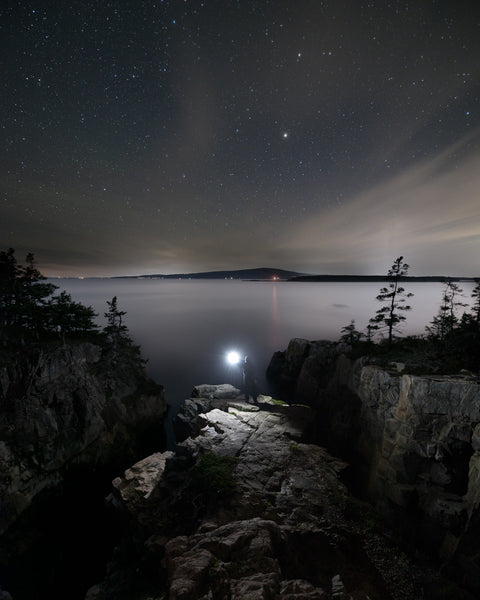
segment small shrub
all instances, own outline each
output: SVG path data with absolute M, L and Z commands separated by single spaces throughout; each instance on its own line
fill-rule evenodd
M 217 455 L 213 452 L 209 452 L 204 455 L 197 464 L 192 467 L 191 471 L 193 491 L 209 506 L 216 505 L 226 501 L 232 496 L 236 489 L 236 484 L 233 474 L 233 469 L 235 465 L 235 459 Z
M 219 561 L 214 555 L 210 561 L 208 569 L 208 575 L 210 579 L 215 579 L 218 573 L 219 565 Z

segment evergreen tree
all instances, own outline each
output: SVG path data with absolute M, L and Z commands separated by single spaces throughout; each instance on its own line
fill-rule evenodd
M 128 335 L 128 328 L 123 322 L 123 318 L 127 311 L 121 311 L 118 307 L 117 297 L 115 295 L 111 301 L 107 301 L 108 311 L 103 314 L 107 320 L 107 324 L 103 330 L 109 340 L 110 340 L 115 347 L 120 343 L 130 342 L 130 339 Z
M 47 303 L 47 299 L 58 287 L 50 283 L 45 283 L 46 277 L 42 275 L 36 267 L 33 253 L 29 253 L 26 258 L 26 265 L 20 268 L 19 284 L 20 304 L 20 317 L 22 321 L 21 325 L 38 340 L 40 331 L 45 325 L 45 307 Z
M 372 339 L 376 330 L 378 330 L 378 326 L 371 323 L 367 324 L 366 329 L 365 338 L 368 343 L 372 342 Z
M 28 336 L 38 338 L 40 330 L 43 324 L 43 309 L 49 296 L 53 293 L 57 286 L 49 283 L 42 283 L 46 279 L 36 267 L 33 254 L 29 253 L 26 259 L 26 265 L 22 265 L 17 262 L 14 249 L 0 252 L 0 336 L 4 339 L 15 336 L 19 341 Z
M 458 308 L 468 306 L 456 298 L 463 295 L 463 290 L 454 282 L 448 280 L 445 285 L 442 295 L 442 300 L 437 315 L 431 320 L 431 325 L 425 328 L 430 338 L 443 342 L 448 334 L 452 332 L 459 322 L 456 312 Z
M 65 342 L 65 336 L 84 336 L 96 333 L 97 327 L 93 320 L 96 315 L 92 308 L 73 301 L 69 293 L 63 292 L 58 296 L 51 297 L 57 288 L 54 284 L 46 282 L 46 279 L 36 267 L 33 253 L 27 255 L 25 265 L 19 264 L 16 259 L 14 249 L 10 249 L 0 252 L 0 338 L 4 345 L 23 343 L 27 341 L 39 341 L 58 333 Z
M 10 248 L 6 251 L 0 251 L 0 334 L 2 338 L 6 337 L 9 329 L 11 328 L 15 321 L 16 280 L 18 275 L 18 267 L 13 248 Z
M 349 325 L 344 326 L 341 330 L 342 335 L 339 340 L 348 344 L 352 346 L 360 341 L 363 336 L 361 332 L 357 330 L 355 324 L 355 320 L 352 319 Z
M 474 299 L 472 307 L 473 314 L 473 318 L 476 324 L 478 329 L 480 329 L 480 279 L 475 279 L 476 286 L 474 288 L 471 294 L 472 298 Z
M 80 303 L 73 301 L 71 295 L 64 291 L 60 295 L 52 298 L 48 304 L 48 330 L 59 334 L 65 344 L 66 335 L 75 337 L 92 335 L 96 333 L 98 328 L 93 320 L 96 315 L 92 307 L 88 307 Z
M 450 322 L 449 309 L 449 297 L 445 288 L 442 294 L 442 300 L 437 315 L 434 316 L 429 326 L 425 327 L 428 337 L 434 340 L 443 341 L 448 331 L 451 329 L 452 325 Z
M 457 323 L 458 325 L 457 309 L 466 307 L 467 303 L 462 302 L 457 298 L 461 297 L 465 297 L 463 293 L 463 289 L 460 288 L 458 284 L 448 280 L 446 286 L 448 293 L 449 316 L 452 323 L 452 329 Z
M 107 321 L 107 325 L 102 329 L 111 351 L 111 355 L 115 360 L 120 356 L 132 363 L 138 367 L 139 365 L 143 367 L 146 361 L 141 356 L 140 347 L 134 344 L 129 335 L 128 329 L 123 321 L 126 311 L 119 310 L 117 298 L 115 295 L 111 301 L 107 301 L 108 311 L 103 314 Z
M 406 320 L 406 316 L 402 313 L 411 310 L 411 306 L 405 304 L 407 298 L 413 297 L 413 293 L 406 293 L 404 288 L 400 284 L 401 279 L 408 274 L 409 265 L 403 261 L 403 256 L 399 256 L 394 262 L 387 275 L 390 282 L 388 286 L 380 289 L 380 294 L 375 298 L 386 305 L 376 311 L 376 316 L 370 319 L 371 327 L 380 330 L 386 330 L 388 334 L 388 341 L 390 345 L 393 340 L 393 333 L 399 331 L 399 325 Z

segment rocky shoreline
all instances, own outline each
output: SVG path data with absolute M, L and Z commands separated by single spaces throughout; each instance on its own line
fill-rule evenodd
M 79 529 L 72 526 L 86 507 L 81 494 L 107 501 L 99 519 L 107 519 L 112 527 L 104 532 L 92 518 L 90 536 L 71 558 L 72 571 L 53 596 L 31 585 L 28 592 L 18 592 L 14 600 L 72 597 L 90 600 L 302 600 L 306 599 L 377 600 L 473 600 L 480 592 L 480 554 L 476 546 L 480 529 L 480 381 L 470 374 L 448 377 L 410 375 L 408 364 L 380 364 L 365 356 L 353 360 L 344 345 L 293 339 L 285 351 L 274 354 L 267 374 L 282 400 L 260 395 L 257 404 L 246 403 L 238 390 L 229 384 L 196 386 L 173 422 L 178 440 L 174 451 L 166 451 L 161 432 L 166 406 L 162 388 L 146 380 L 143 370 L 125 356 L 109 355 L 93 344 L 64 345 L 24 363 L 12 361 L 0 370 L 1 409 L 0 414 L 0 490 L 3 550 L 0 554 L 0 584 L 4 585 L 13 554 L 22 555 L 31 544 L 40 548 L 45 537 L 34 538 L 41 514 L 36 507 L 52 507 L 50 518 L 57 528 L 64 522 L 75 544 Z M 104 557 L 101 569 L 87 574 L 81 558 L 106 540 L 95 538 L 95 530 L 116 548 Z M 38 571 L 58 568 L 62 548 L 56 548 L 49 565 L 49 552 L 34 555 L 28 567 Z M 55 522 L 63 491 L 74 482 L 74 503 L 62 507 L 64 521 Z M 97 475 L 113 483 L 109 489 L 92 485 Z
M 74 539 L 85 535 L 77 526 L 77 522 L 84 524 L 85 534 L 95 527 L 94 516 L 88 515 L 96 494 L 100 494 L 100 511 L 104 479 L 149 452 L 152 447 L 164 448 L 163 423 L 167 408 L 163 388 L 147 379 L 143 365 L 129 352 L 109 352 L 97 344 L 87 342 L 70 345 L 53 345 L 10 356 L 0 367 L 0 586 L 21 590 L 14 596 L 27 599 L 47 597 L 49 586 L 55 589 L 65 567 L 56 569 L 56 561 L 63 565 L 64 555 L 71 554 L 69 561 L 74 563 L 78 555 L 87 550 L 90 539 Z M 67 495 L 72 506 L 64 506 Z M 71 539 L 61 530 L 71 531 Z M 62 544 L 68 544 L 70 548 L 58 548 Z M 98 545 L 110 543 L 102 539 Z
M 138 463 L 113 482 L 113 492 L 109 499 L 124 516 L 125 526 L 139 551 L 134 560 L 137 570 L 143 564 L 135 598 L 204 599 L 210 598 L 279 599 L 333 598 L 418 600 L 421 596 L 419 577 L 399 548 L 374 526 L 367 506 L 352 498 L 340 477 L 347 464 L 329 455 L 321 446 L 305 442 L 306 425 L 311 419 L 311 409 L 298 406 L 280 406 L 267 398 L 260 398 L 260 409 L 231 396 L 223 398 L 212 385 L 211 397 L 203 400 L 224 403 L 224 410 L 216 408 L 198 416 L 200 427 L 198 432 L 177 445 L 176 451 L 156 454 Z M 211 455 L 233 460 L 234 490 L 227 496 L 200 508 L 201 501 L 192 494 L 192 469 L 203 457 Z M 108 579 L 90 590 L 87 599 L 124 598 L 125 574 L 132 560 L 131 556 L 112 562 Z M 141 591 L 146 581 L 151 581 L 150 589 Z M 151 572 L 145 565 L 156 565 Z
M 328 342 L 313 342 L 293 338 L 286 350 L 275 354 L 269 367 L 269 377 L 287 401 L 305 403 L 314 408 L 318 417 L 312 424 L 312 435 L 336 455 L 348 460 L 354 469 L 358 491 L 365 497 L 400 530 L 411 546 L 436 557 L 442 571 L 467 588 L 476 598 L 480 593 L 480 556 L 476 542 L 480 533 L 480 378 L 467 372 L 452 376 L 409 374 L 417 369 L 415 364 L 392 362 L 379 365 L 374 357 L 349 358 L 344 345 Z

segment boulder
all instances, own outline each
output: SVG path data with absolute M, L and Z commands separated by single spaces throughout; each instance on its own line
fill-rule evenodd
M 135 503 L 136 499 L 148 499 L 153 490 L 162 477 L 164 472 L 167 460 L 173 456 L 173 452 L 168 451 L 163 453 L 156 453 L 143 459 L 125 471 L 123 479 L 119 477 L 112 482 L 113 487 L 120 495 L 123 502 L 127 504 Z
M 213 409 L 228 410 L 228 400 L 239 398 L 241 391 L 229 384 L 209 385 L 211 384 L 203 384 L 195 387 L 191 394 L 191 398 L 184 400 L 179 409 L 173 421 L 174 432 L 177 442 L 184 441 L 187 437 L 197 435 L 199 430 L 197 422 L 199 415 L 208 412 Z
M 220 384 L 216 385 L 204 384 L 194 386 L 191 396 L 193 398 L 222 399 L 236 398 L 240 395 L 241 391 L 230 384 Z

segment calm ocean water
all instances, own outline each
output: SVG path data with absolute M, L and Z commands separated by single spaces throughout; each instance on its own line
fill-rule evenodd
M 72 295 L 73 299 L 92 306 L 99 314 L 98 321 L 102 323 L 107 301 L 116 295 L 120 309 L 127 311 L 125 321 L 135 342 L 141 346 L 143 356 L 148 359 L 148 373 L 155 380 L 165 386 L 167 401 L 175 409 L 183 399 L 188 397 L 194 385 L 205 383 L 240 383 L 240 370 L 227 365 L 225 355 L 232 348 L 250 357 L 261 385 L 267 391 L 264 374 L 273 352 L 285 349 L 291 337 L 302 337 L 312 340 L 325 339 L 338 339 L 342 327 L 355 318 L 357 329 L 362 330 L 381 305 L 375 299 L 381 285 L 377 283 L 321 283 L 253 282 L 233 280 L 145 280 L 87 279 L 83 280 L 53 280 L 55 284 Z M 439 308 L 443 285 L 439 283 L 412 283 L 404 286 L 416 295 L 410 301 L 412 307 L 403 330 L 403 334 L 421 334 Z M 469 302 L 473 283 L 460 283 Z

